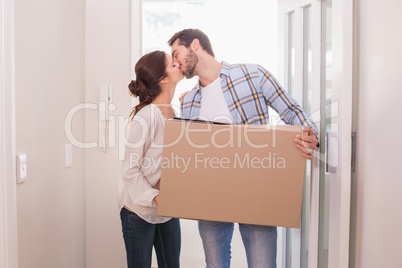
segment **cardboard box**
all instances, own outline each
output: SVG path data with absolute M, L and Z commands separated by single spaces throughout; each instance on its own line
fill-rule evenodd
M 167 120 L 165 127 L 164 145 L 163 149 L 161 183 L 158 214 L 162 216 L 191 219 L 220 221 L 299 228 L 301 213 L 303 188 L 305 171 L 305 160 L 293 141 L 297 134 L 302 134 L 302 126 L 227 125 L 196 121 L 182 120 Z

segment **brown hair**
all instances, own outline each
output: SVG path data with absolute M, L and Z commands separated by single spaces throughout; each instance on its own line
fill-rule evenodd
M 159 83 L 163 78 L 167 77 L 166 68 L 166 57 L 165 52 L 159 51 L 154 51 L 142 56 L 136 64 L 135 67 L 136 80 L 132 80 L 128 86 L 130 91 L 133 96 L 139 97 L 139 104 L 134 107 L 130 115 L 130 120 L 132 120 L 137 113 L 145 106 L 152 103 L 153 100 L 160 94 L 162 90 Z
M 205 51 L 210 55 L 214 57 L 215 57 L 210 41 L 206 34 L 204 34 L 201 30 L 197 29 L 185 29 L 181 31 L 176 33 L 169 39 L 168 43 L 170 47 L 171 47 L 174 42 L 178 39 L 179 41 L 179 45 L 183 45 L 187 48 L 189 48 L 191 43 L 194 39 L 198 39 L 200 44 Z

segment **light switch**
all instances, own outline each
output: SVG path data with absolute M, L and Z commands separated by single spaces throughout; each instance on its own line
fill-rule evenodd
M 65 144 L 65 167 L 67 168 L 72 166 L 72 144 Z
M 17 166 L 16 164 L 17 170 L 17 183 L 22 183 L 26 180 L 27 176 L 27 167 L 26 154 L 19 154 L 21 155 L 17 155 Z

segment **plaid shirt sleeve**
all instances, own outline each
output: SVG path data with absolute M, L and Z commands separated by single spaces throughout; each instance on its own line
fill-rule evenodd
M 201 106 L 200 97 L 200 92 L 199 94 L 200 88 L 198 84 L 184 96 L 181 101 L 180 107 L 181 117 L 183 118 L 190 119 L 194 119 L 199 115 L 199 111 Z
M 304 127 L 310 126 L 313 130 L 318 140 L 318 131 L 316 126 L 313 122 L 303 110 L 297 102 L 285 91 L 282 88 L 274 77 L 264 68 L 258 65 L 258 70 L 260 78 L 260 87 L 267 103 L 270 107 L 274 109 L 280 116 L 282 120 L 288 124 L 295 125 L 301 125 Z

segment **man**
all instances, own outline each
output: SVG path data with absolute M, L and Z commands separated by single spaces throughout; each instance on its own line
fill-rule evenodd
M 181 107 L 183 117 L 190 119 L 200 119 L 238 124 L 268 124 L 268 105 L 278 112 L 282 119 L 288 124 L 304 126 L 305 136 L 297 135 L 294 140 L 296 145 L 306 159 L 312 159 L 312 151 L 318 147 L 317 129 L 301 108 L 281 87 L 272 75 L 261 66 L 252 64 L 242 64 L 230 65 L 225 62 L 218 62 L 215 58 L 209 39 L 204 33 L 197 29 L 186 29 L 173 35 L 168 43 L 171 47 L 173 63 L 178 65 L 180 70 L 186 78 L 199 77 L 199 83 L 188 94 L 183 97 Z M 248 266 L 256 268 L 267 268 L 276 267 L 276 254 L 277 232 L 276 227 L 239 224 L 239 228 L 246 251 Z M 203 221 L 199 221 L 199 230 L 203 243 L 207 266 L 211 268 L 223 268 L 230 267 L 230 246 L 234 227 L 234 223 Z

